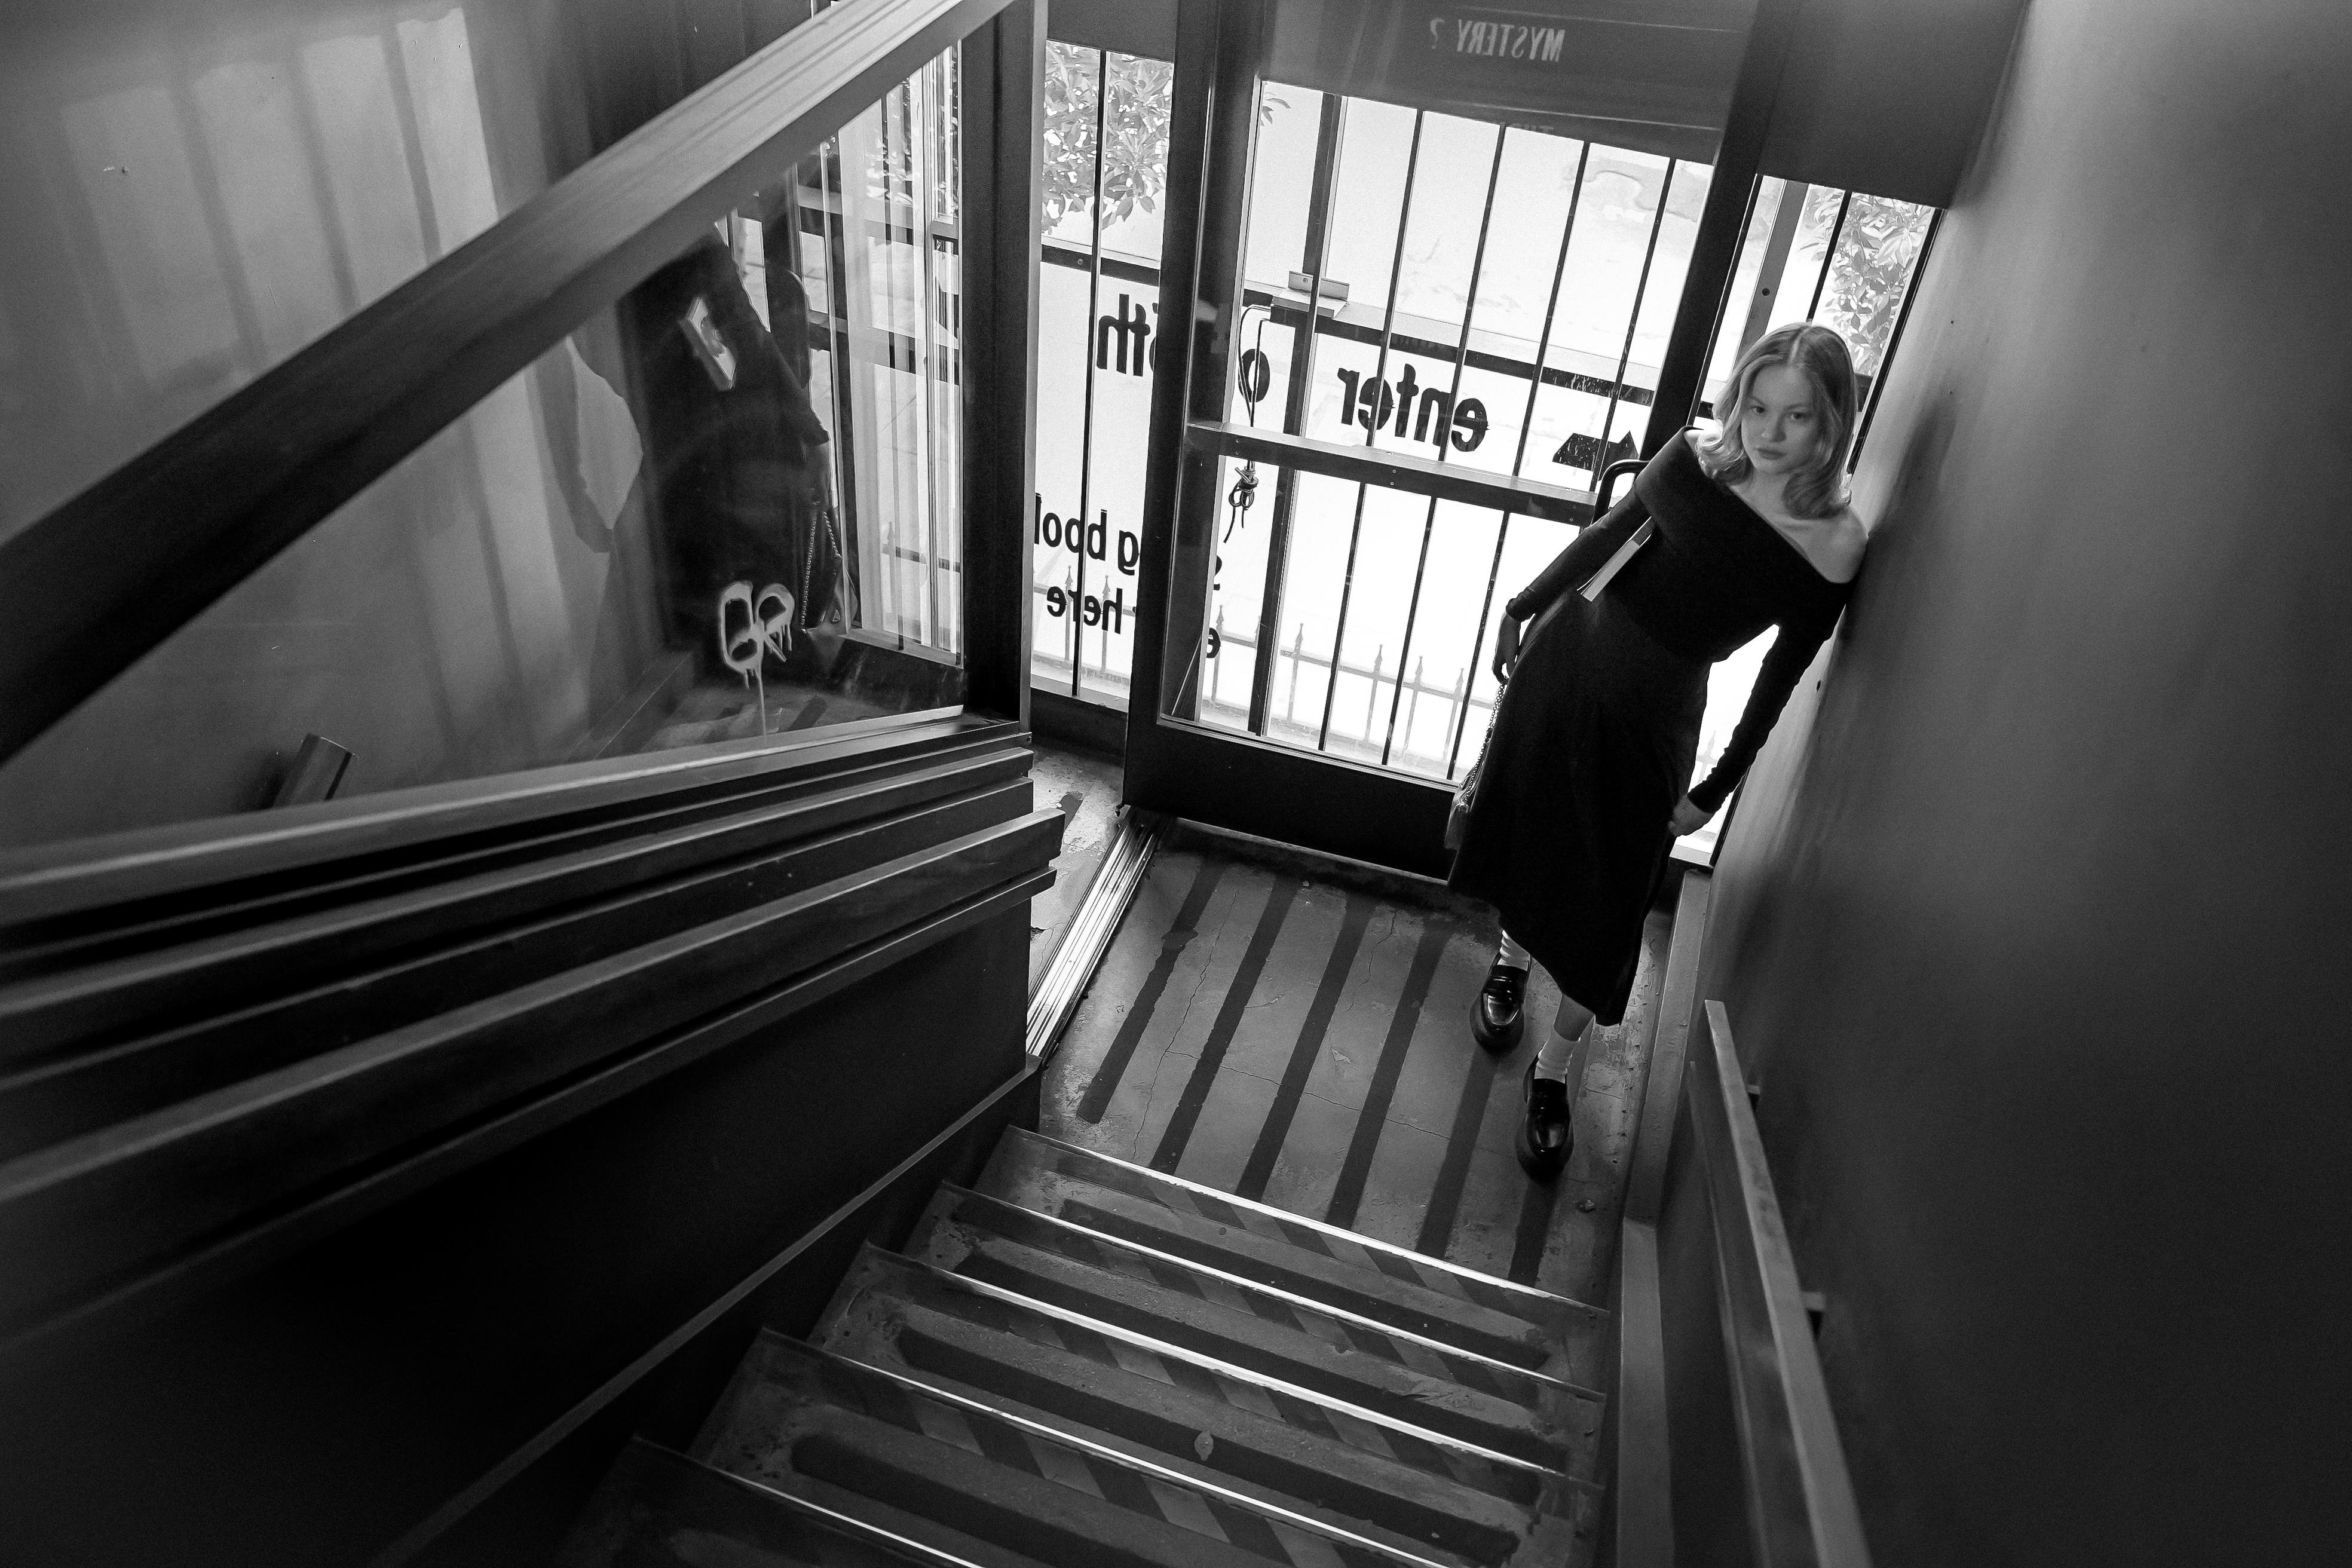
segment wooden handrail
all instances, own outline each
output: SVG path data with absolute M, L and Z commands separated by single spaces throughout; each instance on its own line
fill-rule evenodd
M 1726 1316 L 1724 1328 L 1757 1563 L 1769 1568 L 1804 1563 L 1831 1568 L 1868 1568 L 1870 1559 L 1790 1247 L 1724 1004 L 1711 999 L 1704 1005 L 1702 1030 L 1690 1054 L 1685 1087 L 1710 1196 Z
M 928 60 L 992 20 L 1009 0 L 864 0 L 826 9 L 583 165 L 469 241 L 0 545 L 0 760 L 5 760 L 580 324 L 683 250 L 699 230 L 751 195 Z
M 1706 1506 L 1676 1508 L 1676 1489 L 1727 1484 L 1700 1459 L 1677 1466 L 1672 1394 L 1678 1375 L 1698 1387 L 1728 1385 L 1731 1433 L 1753 1561 L 1769 1568 L 1868 1568 L 1870 1560 L 1789 1243 L 1724 1004 L 1696 1001 L 1711 879 L 1697 870 L 1684 875 L 1630 1171 L 1620 1252 L 1613 1517 L 1616 1563 L 1631 1568 L 1677 1562 L 1677 1515 L 1707 1517 Z M 1666 1332 L 1668 1314 L 1717 1318 L 1725 1363 L 1710 1370 L 1669 1363 L 1669 1347 L 1693 1343 Z M 1689 1259 L 1695 1250 L 1706 1258 L 1708 1301 L 1664 1299 L 1673 1256 Z M 1706 1228 L 1707 1235 L 1665 1234 L 1670 1224 Z
M 1656 1027 L 1654 1032 L 1630 1163 L 1620 1240 L 1617 1384 L 1612 1402 L 1615 1460 L 1613 1497 L 1616 1561 L 1622 1564 L 1670 1564 L 1675 1562 L 1672 1500 L 1673 1475 L 1657 1231 L 1691 1019 L 1695 1011 L 1701 944 L 1710 905 L 1711 877 L 1689 870 L 1682 875 Z

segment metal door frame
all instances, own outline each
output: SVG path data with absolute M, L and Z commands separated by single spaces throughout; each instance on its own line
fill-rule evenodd
M 1428 494 L 1433 486 L 1473 484 L 1490 505 L 1581 524 L 1591 517 L 1591 493 L 1523 479 L 1498 482 L 1375 450 L 1309 452 L 1326 444 L 1240 430 L 1224 423 L 1223 404 L 1231 369 L 1256 99 L 1276 0 L 1181 0 L 1179 8 L 1171 123 L 1192 130 L 1170 145 L 1160 317 L 1166 354 L 1154 389 L 1143 512 L 1144 536 L 1126 740 L 1126 800 L 1137 806 L 1416 873 L 1443 876 L 1447 863 L 1441 833 L 1455 786 L 1200 725 L 1163 714 L 1186 671 L 1169 669 L 1171 634 L 1197 650 L 1205 626 L 1172 626 L 1178 609 L 1198 622 L 1207 603 L 1200 563 L 1213 532 L 1221 455 L 1308 458 L 1349 477 Z M 1765 138 L 1799 0 L 1760 0 L 1747 44 L 1654 402 L 1644 457 L 1687 423 L 1736 268 Z

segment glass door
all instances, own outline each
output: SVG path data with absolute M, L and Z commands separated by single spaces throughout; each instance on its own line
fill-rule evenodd
M 1749 9 L 1695 6 L 1675 28 L 1614 24 L 1620 65 L 1606 79 L 1579 74 L 1597 23 L 1456 16 L 1405 5 L 1349 11 L 1290 3 L 1221 9 L 1214 71 L 1192 85 L 1212 100 L 1192 301 L 1193 337 L 1187 405 L 1152 432 L 1169 468 L 1160 622 L 1157 706 L 1129 712 L 1129 797 L 1150 806 L 1390 865 L 1442 871 L 1439 829 L 1454 786 L 1479 754 L 1498 692 L 1489 666 L 1500 607 L 1590 521 L 1612 464 L 1639 460 L 1707 405 L 1673 391 L 1675 353 L 1709 385 L 1752 338 L 1788 319 L 1833 317 L 1874 373 L 1897 310 L 1865 299 L 1871 276 L 1899 299 L 1931 213 L 1732 171 L 1730 191 L 1715 189 Z M 1729 738 L 1761 647 L 1718 666 L 1701 744 L 1702 771 Z M 1203 6 L 1179 44 L 1211 47 Z M 1178 124 L 1189 72 L 1178 60 Z

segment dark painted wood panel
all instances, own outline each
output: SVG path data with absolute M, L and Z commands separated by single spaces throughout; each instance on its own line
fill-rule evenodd
M 342 889 L 362 895 L 329 911 L 308 908 L 280 915 L 263 903 L 254 924 L 32 978 L 0 990 L 0 1068 L 18 1072 L 71 1042 L 88 1045 L 122 1038 L 144 1025 L 189 1023 L 272 994 L 289 994 L 332 976 L 352 974 L 521 921 L 704 871 L 941 802 L 1015 785 L 1026 775 L 1028 752 L 1008 746 L 907 772 L 884 783 L 760 802 L 752 808 L 674 826 L 655 823 L 647 833 L 368 898 L 366 888 Z
M 1019 900 L 802 1010 L 754 1026 L 690 1066 L 635 1083 L 592 1111 L 405 1193 L 399 1201 L 231 1281 L 214 1280 L 158 1313 L 0 1369 L 0 1536 L 22 1560 L 279 1564 L 365 1562 L 489 1479 L 509 1479 L 478 1535 L 436 1561 L 536 1562 L 633 1427 L 682 1444 L 743 1345 L 765 1321 L 791 1328 L 823 1304 L 842 1256 L 876 1225 L 906 1224 L 941 1170 L 925 1166 L 895 1212 L 879 1183 L 1024 1069 L 1019 1032 L 1025 937 Z M 548 1466 L 509 1465 L 545 1444 Z
M 0 855 L 0 930 L 18 967 L 39 967 L 48 949 L 101 933 L 111 940 L 158 922 L 224 912 L 237 917 L 257 900 L 279 900 L 278 913 L 292 912 L 306 895 L 334 903 L 350 901 L 360 880 L 426 879 L 613 839 L 740 808 L 751 799 L 882 782 L 917 758 L 1015 741 L 1017 727 L 984 718 L 945 713 L 878 720 L 839 727 L 816 740 L 780 737 L 643 757 L 559 766 L 488 781 L 468 781 L 228 819 L 154 828 Z
M 1032 790 L 1025 778 L 968 795 L 606 898 L 483 931 L 470 940 L 446 940 L 388 965 L 303 976 L 298 964 L 278 963 L 271 949 L 283 945 L 326 966 L 342 956 L 331 928 L 316 942 L 306 921 L 230 953 L 222 976 L 167 955 L 152 989 L 179 994 L 144 997 L 148 1027 L 190 1017 L 193 1022 L 74 1053 L 0 1081 L 0 1160 L 214 1089 L 611 955 L 659 933 L 703 923 L 1028 813 Z M 68 1000 L 104 1005 L 129 989 L 100 976 Z
M 1052 38 L 1092 48 L 1103 48 L 1160 60 L 1173 60 L 1177 47 L 1177 0 L 1055 0 L 1049 9 L 1049 26 Z
M 1454 787 L 1273 743 L 1161 721 L 1150 721 L 1147 727 L 1130 723 L 1126 767 L 1126 797 L 1131 805 L 1422 875 L 1443 878 L 1451 863 L 1441 838 Z M 1334 809 L 1335 795 L 1344 800 L 1346 810 Z
M 1026 722 L 1034 617 L 1031 604 L 1033 534 L 1024 523 L 1036 484 L 1032 411 L 1036 377 L 1045 100 L 1045 0 L 1018 0 L 964 45 L 963 125 L 993 131 L 967 148 L 962 165 L 963 256 L 985 285 L 963 295 L 964 556 L 967 702 L 976 709 Z
M 20 1262 L 0 1287 L 0 1310 L 16 1328 L 28 1327 L 100 1289 L 376 1159 L 584 1069 L 611 1056 L 1001 883 L 1023 881 L 1051 860 L 1062 817 L 1044 811 L 683 932 L 22 1159 L 0 1171 L 0 1247 Z

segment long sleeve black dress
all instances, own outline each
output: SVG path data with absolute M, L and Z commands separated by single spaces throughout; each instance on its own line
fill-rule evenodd
M 1668 823 L 1694 767 L 1710 667 L 1772 626 L 1779 628 L 1727 748 L 1709 776 L 1686 793 L 1712 811 L 1738 783 L 1844 605 L 1851 585 L 1830 582 L 1770 523 L 1705 472 L 1685 435 L 1677 435 L 1643 468 L 1629 494 L 1579 537 L 1507 606 L 1514 618 L 1536 616 L 1500 705 L 1450 886 L 1496 905 L 1504 928 L 1603 1025 L 1622 1019 L 1634 975 L 1649 893 L 1671 840 Z M 1654 536 L 1591 603 L 1576 591 L 1647 518 Z

